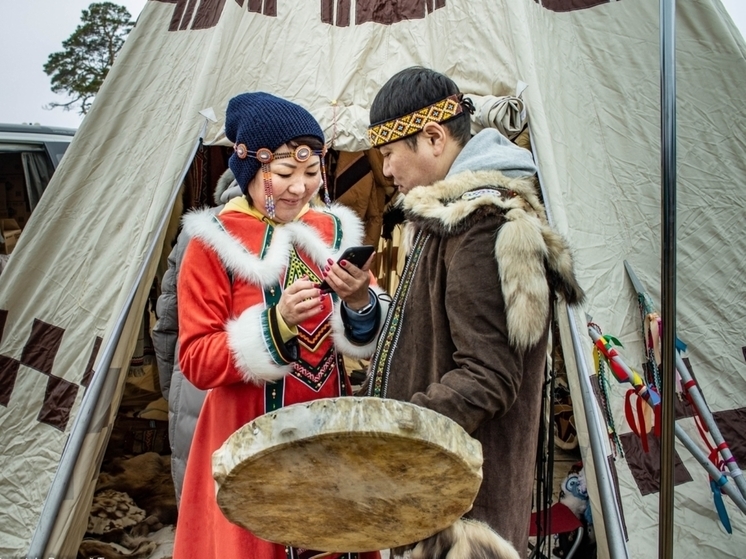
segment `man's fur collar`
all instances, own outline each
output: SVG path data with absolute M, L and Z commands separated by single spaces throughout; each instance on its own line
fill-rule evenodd
M 451 237 L 465 232 L 477 222 L 489 215 L 503 215 L 505 222 L 499 227 L 495 242 L 495 254 L 506 308 L 511 344 L 518 349 L 525 349 L 537 343 L 543 334 L 549 316 L 550 288 L 561 295 L 569 305 L 581 303 L 585 296 L 575 277 L 571 253 L 564 239 L 549 226 L 544 207 L 538 195 L 536 178 L 510 178 L 497 171 L 461 172 L 429 186 L 417 187 L 404 196 L 400 203 L 407 220 L 417 228 L 439 237 Z
M 510 178 L 497 171 L 481 171 L 479 172 L 466 172 L 447 178 L 432 185 L 416 187 L 403 197 L 401 204 L 407 219 L 417 224 L 418 227 L 441 237 L 448 237 L 458 235 L 469 229 L 473 224 L 487 215 L 503 214 L 511 209 L 522 209 L 536 215 L 546 223 L 544 208 L 536 192 L 536 181 L 532 177 Z

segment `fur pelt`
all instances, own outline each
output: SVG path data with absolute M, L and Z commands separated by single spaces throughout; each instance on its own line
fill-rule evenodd
M 125 534 L 122 540 L 119 544 L 112 542 L 107 542 L 98 540 L 86 539 L 82 542 L 78 552 L 78 557 L 81 559 L 95 558 L 100 559 L 145 559 L 151 556 L 157 547 L 157 544 L 143 537 L 131 537 Z
M 79 547 L 78 554 L 79 558 L 98 557 L 105 559 L 137 559 L 150 557 L 158 545 L 149 534 L 176 523 L 177 512 L 175 493 L 170 468 L 170 456 L 162 456 L 152 451 L 139 455 L 118 457 L 105 465 L 99 475 L 88 524 L 87 535 Z
M 146 511 L 147 532 L 159 529 L 168 524 L 176 524 L 177 511 L 174 487 L 170 469 L 170 455 L 162 456 L 154 452 L 149 452 L 134 456 L 116 458 L 100 473 L 96 489 L 97 493 L 106 489 L 113 489 L 124 492 L 131 497 L 138 506 Z
M 120 531 L 136 525 L 145 519 L 145 511 L 137 506 L 130 496 L 123 492 L 112 489 L 105 489 L 95 493 L 89 516 L 86 532 L 90 534 L 99 536 L 116 531 Z
M 548 225 L 544 207 L 538 195 L 536 179 L 532 177 L 510 178 L 497 171 L 462 172 L 428 186 L 413 188 L 401 201 L 403 211 L 411 225 L 440 237 L 449 237 L 459 235 L 487 216 L 500 215 L 505 219 L 496 234 L 495 252 L 506 310 L 511 345 L 519 349 L 526 349 L 534 345 L 543 334 L 549 313 L 551 292 L 557 293 L 570 305 L 583 302 L 584 294 L 575 277 L 572 257 L 566 241 Z
M 520 559 L 520 555 L 512 545 L 484 523 L 468 519 L 459 519 L 449 527 L 434 535 L 411 546 L 392 550 L 393 557 L 401 557 L 405 551 L 411 550 L 410 559 Z

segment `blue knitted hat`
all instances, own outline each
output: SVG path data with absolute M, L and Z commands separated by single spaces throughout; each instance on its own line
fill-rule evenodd
M 225 131 L 226 137 L 235 145 L 244 144 L 249 151 L 255 153 L 263 147 L 274 153 L 279 147 L 296 138 L 303 136 L 317 137 L 323 144 L 324 140 L 323 131 L 318 123 L 308 111 L 297 104 L 264 92 L 252 92 L 238 95 L 230 99 L 226 112 Z M 235 152 L 229 159 L 229 165 L 243 193 L 246 194 L 248 185 L 261 167 L 261 162 L 254 157 L 239 158 Z

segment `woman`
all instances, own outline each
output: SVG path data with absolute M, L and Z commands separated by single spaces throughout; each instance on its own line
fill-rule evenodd
M 198 420 L 186 470 L 174 548 L 174 559 L 297 559 L 310 554 L 260 539 L 228 521 L 217 506 L 210 456 L 238 428 L 261 415 L 285 405 L 350 394 L 350 385 L 340 368 L 339 352 L 363 359 L 371 354 L 384 310 L 371 286 L 370 261 L 361 269 L 335 258 L 347 247 L 361 244 L 363 228 L 358 218 L 344 207 L 332 206 L 322 211 L 308 205 L 323 181 L 323 131 L 308 111 L 293 103 L 265 93 L 245 93 L 232 98 L 227 107 L 225 133 L 235 148 L 228 164 L 245 196 L 232 199 L 216 217 L 207 210 L 187 214 L 183 224 L 190 238 L 178 279 L 179 361 L 184 375 L 197 387 L 208 392 Z M 322 294 L 317 286 L 324 278 L 334 290 L 333 294 Z M 339 555 L 343 557 L 378 557 L 378 553 Z

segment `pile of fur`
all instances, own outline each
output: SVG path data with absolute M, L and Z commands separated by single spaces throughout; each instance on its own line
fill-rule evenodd
M 99 476 L 89 519 L 87 534 L 78 551 L 78 556 L 82 558 L 93 557 L 104 559 L 143 559 L 151 556 L 158 544 L 148 535 L 176 522 L 177 512 L 175 494 L 170 468 L 170 456 L 161 456 L 153 451 L 135 456 L 117 458 L 104 468 Z
M 394 558 L 403 557 L 406 552 L 410 550 L 409 559 L 521 559 L 516 549 L 506 540 L 484 523 L 468 519 L 459 519 L 454 524 L 430 537 L 415 544 L 394 549 L 392 553 Z

